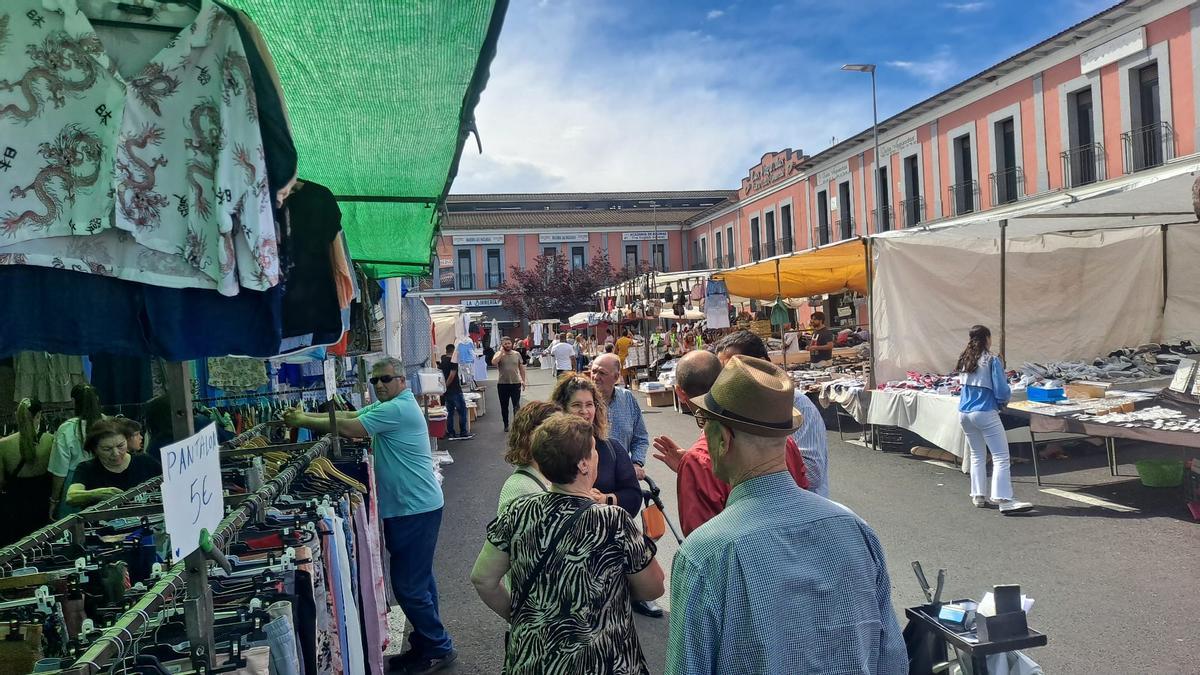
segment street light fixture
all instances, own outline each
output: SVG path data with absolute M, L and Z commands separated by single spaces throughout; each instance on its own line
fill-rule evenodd
M 882 207 L 879 202 L 881 192 L 882 192 L 879 179 L 881 163 L 879 153 L 878 129 L 875 64 L 847 64 L 842 66 L 841 70 L 845 71 L 870 73 L 871 77 L 873 117 L 874 161 L 875 165 L 874 178 L 875 198 L 877 218 L 876 229 L 879 230 L 880 226 L 879 221 L 883 217 Z

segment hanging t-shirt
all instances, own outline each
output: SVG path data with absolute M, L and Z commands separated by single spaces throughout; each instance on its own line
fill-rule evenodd
M 285 214 L 291 230 L 290 263 L 283 300 L 283 335 L 287 337 L 309 333 L 341 333 L 341 317 L 338 293 L 330 250 L 341 230 L 341 212 L 332 192 L 322 185 L 304 180 L 285 202 Z
M 489 379 L 488 373 L 489 373 L 486 359 L 478 356 L 471 365 L 472 377 L 475 382 L 485 381 Z
M 235 296 L 241 287 L 262 291 L 279 283 L 278 249 L 252 77 L 242 41 L 229 14 L 208 0 L 198 12 L 155 3 L 153 18 L 164 24 L 189 23 L 177 36 L 122 29 L 97 31 L 73 0 L 10 0 L 6 5 L 9 41 L 0 64 L 0 80 L 14 84 L 0 99 L 0 138 L 5 138 L 6 208 L 0 212 L 0 226 L 7 235 L 0 256 L 20 256 L 24 264 L 68 269 L 174 288 L 208 288 Z M 115 4 L 88 3 L 96 19 L 127 20 Z

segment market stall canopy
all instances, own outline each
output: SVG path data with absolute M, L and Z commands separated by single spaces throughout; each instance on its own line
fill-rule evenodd
M 464 0 L 417 3 L 370 0 L 234 0 L 263 30 L 279 73 L 299 157 L 299 176 L 324 184 L 338 196 L 351 255 L 374 279 L 424 273 L 430 266 L 432 241 L 440 224 L 441 208 L 455 174 L 468 132 L 474 129 L 474 108 L 486 83 L 508 0 Z
M 719 271 L 708 269 L 677 272 L 656 272 L 652 274 L 653 291 L 662 294 L 669 287 L 675 291 L 689 292 L 691 287 L 687 287 L 687 282 L 696 283 L 704 283 L 715 273 Z M 607 297 L 619 295 L 626 287 L 633 289 L 639 295 L 648 282 L 645 275 L 598 290 L 592 294 L 597 297 Z
M 773 301 L 779 294 L 788 299 L 851 290 L 864 294 L 867 290 L 866 258 L 864 242 L 859 238 L 824 247 L 801 252 L 776 259 L 768 260 L 714 274 L 713 279 L 724 280 L 731 295 Z M 776 277 L 776 263 L 778 263 L 778 284 Z
M 685 309 L 683 316 L 677 316 L 672 309 L 667 308 L 660 311 L 659 318 L 664 320 L 685 321 L 698 321 L 705 318 L 705 314 L 699 310 L 693 309 Z

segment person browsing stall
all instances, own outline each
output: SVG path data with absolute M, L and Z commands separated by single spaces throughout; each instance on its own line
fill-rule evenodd
M 526 372 L 523 356 L 514 349 L 512 338 L 504 337 L 501 343 L 501 350 L 494 355 L 491 362 L 498 370 L 497 388 L 504 431 L 509 432 L 510 408 L 514 415 L 520 407 L 521 392 L 526 388 Z
M 84 449 L 92 458 L 78 465 L 67 493 L 67 503 L 76 508 L 85 507 L 118 495 L 161 473 L 159 465 L 145 455 L 130 453 L 127 440 L 120 427 L 113 419 L 102 419 L 93 424 L 85 440 Z
M 94 388 L 85 384 L 77 384 L 72 388 L 70 395 L 74 404 L 74 416 L 61 424 L 54 434 L 54 442 L 48 465 L 48 472 L 52 475 L 50 498 L 50 520 L 55 520 L 75 511 L 65 499 L 67 489 L 73 482 L 72 475 L 76 468 L 87 459 L 83 447 L 91 425 L 102 419 L 101 406 L 98 394 Z
M 549 353 L 554 362 L 555 374 L 555 378 L 559 377 L 565 373 L 573 372 L 574 368 L 574 357 L 575 351 L 573 345 L 567 341 L 565 334 L 558 334 L 549 349 Z
M 541 424 L 552 415 L 562 411 L 556 404 L 534 400 L 522 407 L 514 416 L 512 431 L 507 439 L 507 450 L 504 458 L 506 462 L 514 467 L 514 471 L 505 482 L 501 489 L 497 510 L 497 516 L 514 500 L 547 491 L 550 483 L 541 472 L 532 455 L 531 447 L 533 434 Z
M 811 361 L 814 364 L 832 360 L 832 355 L 834 347 L 834 341 L 832 332 L 825 324 L 826 318 L 823 312 L 817 311 L 811 315 L 810 320 L 811 338 L 808 349 Z
M 685 537 L 725 509 L 732 487 L 712 473 L 712 461 L 705 436 L 702 431 L 695 443 L 686 451 L 667 436 L 654 438 L 655 456 L 677 473 L 677 492 L 680 528 Z M 691 415 L 695 408 L 693 401 L 698 400 L 708 393 L 724 366 L 718 357 L 707 351 L 699 350 L 683 355 L 676 368 L 676 392 L 684 412 Z M 804 461 L 791 461 L 787 464 L 797 485 L 807 489 L 809 485 Z M 789 437 L 786 450 L 789 457 L 798 456 L 799 452 Z
M 409 637 L 410 650 L 390 660 L 390 672 L 431 673 L 444 669 L 456 660 L 457 653 L 440 617 L 438 594 L 433 571 L 433 561 L 443 514 L 443 494 L 435 473 L 426 420 L 403 374 L 403 363 L 392 356 L 374 362 L 369 381 L 378 400 L 358 411 L 336 412 L 338 434 L 350 438 L 370 437 L 377 476 L 378 504 L 390 560 L 391 581 L 396 598 L 413 629 Z M 331 433 L 330 422 L 326 414 L 309 414 L 296 407 L 285 414 L 284 421 L 288 426 L 309 429 L 321 434 Z
M 627 366 L 627 358 L 634 343 L 632 336 L 632 332 L 629 328 L 625 328 L 622 332 L 622 336 L 616 340 L 615 345 L 616 354 L 619 360 L 622 369 L 621 374 L 623 380 L 627 386 L 630 384 L 633 370 Z
M 508 624 L 503 672 L 507 675 L 589 674 L 650 675 L 631 612 L 631 601 L 656 599 L 664 593 L 664 571 L 655 559 L 656 546 L 639 531 L 630 514 L 618 506 L 597 504 L 593 498 L 594 482 L 599 471 L 598 442 L 591 423 L 581 416 L 558 413 L 545 420 L 533 435 L 531 455 L 551 483 L 548 492 L 514 501 L 487 527 L 486 540 L 471 571 L 471 580 L 483 602 Z
M 474 436 L 468 432 L 468 420 L 466 404 L 461 384 L 461 373 L 459 365 L 452 360 L 456 348 L 455 344 L 447 345 L 445 352 L 441 358 L 438 365 L 445 381 L 445 391 L 442 398 L 447 411 L 447 425 L 446 436 L 447 440 L 468 440 Z M 459 422 L 459 431 L 456 435 L 454 423 L 457 415 Z
M 620 376 L 620 362 L 616 356 L 611 354 L 605 354 L 596 358 L 590 367 L 591 376 L 607 408 L 609 427 L 609 438 L 616 440 L 621 446 L 627 449 L 639 481 L 645 476 L 644 467 L 650 442 L 642 411 L 633 393 L 627 389 L 615 386 Z
M 902 675 L 908 672 L 907 652 L 892 606 L 890 580 L 881 544 L 870 527 L 847 508 L 799 488 L 786 470 L 785 439 L 801 425 L 801 414 L 793 408 L 793 385 L 789 374 L 770 362 L 739 355 L 730 360 L 705 396 L 692 401 L 698 423 L 703 425 L 715 476 L 733 486 L 725 509 L 687 537 L 675 557 L 671 577 L 672 610 L 666 668 L 668 675 L 751 673 L 762 675 L 824 675 L 831 673 Z

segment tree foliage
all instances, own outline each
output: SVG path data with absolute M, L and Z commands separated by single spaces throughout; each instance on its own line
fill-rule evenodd
M 596 249 L 583 267 L 571 269 L 568 259 L 559 254 L 541 255 L 534 259 L 533 264 L 525 267 L 512 266 L 505 280 L 498 288 L 499 298 L 520 320 L 555 319 L 565 319 L 575 313 L 597 308 L 596 299 L 592 296 L 596 291 L 644 272 L 648 265 L 643 262 L 641 268 L 634 270 L 625 269 L 615 270 L 606 252 Z

